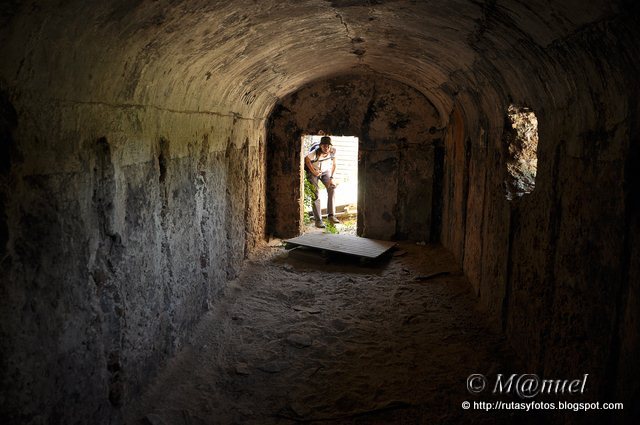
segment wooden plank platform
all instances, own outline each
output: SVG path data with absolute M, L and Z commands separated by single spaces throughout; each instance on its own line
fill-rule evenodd
M 294 246 L 304 246 L 339 253 L 358 256 L 370 259 L 374 259 L 379 257 L 393 247 L 397 243 L 393 242 L 370 239 L 348 235 L 320 233 L 309 233 L 290 239 L 283 241 Z

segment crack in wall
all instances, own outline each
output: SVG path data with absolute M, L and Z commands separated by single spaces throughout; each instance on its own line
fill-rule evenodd
M 341 24 L 345 27 L 346 35 L 349 39 L 351 42 L 351 37 L 350 32 L 348 26 L 343 17 L 340 13 L 336 12 L 336 18 L 337 16 L 340 20 Z

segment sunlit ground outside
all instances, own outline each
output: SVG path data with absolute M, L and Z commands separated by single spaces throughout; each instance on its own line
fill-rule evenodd
M 310 217 L 313 215 L 309 212 L 305 212 L 305 224 L 304 233 L 314 232 L 315 233 L 330 233 L 351 235 L 356 236 L 357 234 L 357 214 L 337 214 L 341 222 L 335 225 L 327 222 L 327 220 L 323 220 L 326 226 L 324 229 L 316 228 L 314 224 L 314 220 Z

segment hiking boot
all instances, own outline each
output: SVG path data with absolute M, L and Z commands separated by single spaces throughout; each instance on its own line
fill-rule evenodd
M 332 223 L 336 224 L 340 223 L 340 220 L 333 215 L 329 215 L 331 216 L 328 216 L 328 220 Z
M 315 222 L 315 227 L 320 228 L 324 228 L 326 227 L 324 223 L 321 221 L 319 220 Z

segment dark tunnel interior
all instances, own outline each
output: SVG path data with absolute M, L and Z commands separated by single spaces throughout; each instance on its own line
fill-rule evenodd
M 484 321 L 512 347 L 525 373 L 554 378 L 590 377 L 587 401 L 624 403 L 624 411 L 557 416 L 558 423 L 635 423 L 640 417 L 640 262 L 639 141 L 640 9 L 634 1 L 518 0 L 375 0 L 227 1 L 197 0 L 15 1 L 0 4 L 0 422 L 4 424 L 139 423 L 130 413 L 155 379 L 189 344 L 205 314 L 223 311 L 229 286 L 273 238 L 290 238 L 302 232 L 300 136 L 323 129 L 334 135 L 356 134 L 359 138 L 358 236 L 376 239 L 435 245 L 449 252 L 462 272 Z

